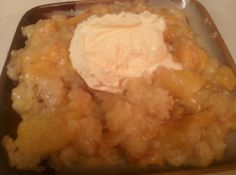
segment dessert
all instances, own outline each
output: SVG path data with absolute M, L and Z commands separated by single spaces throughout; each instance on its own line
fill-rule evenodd
M 95 16 L 91 16 L 85 21 L 78 25 L 74 32 L 74 36 L 71 43 L 70 48 L 71 61 L 73 66 L 86 82 L 90 88 L 112 92 L 118 92 L 122 90 L 122 80 L 124 85 L 124 81 L 129 77 L 139 77 L 146 73 L 151 74 L 158 66 L 162 65 L 169 68 L 182 69 L 181 64 L 174 62 L 168 50 L 163 38 L 163 33 L 166 29 L 166 25 L 164 19 L 147 11 L 145 11 L 139 14 L 126 13 L 122 12 L 118 14 L 107 14 L 101 17 Z
M 131 164 L 137 166 L 157 165 L 163 167 L 170 165 L 178 167 L 184 165 L 203 167 L 210 165 L 214 160 L 218 161 L 223 159 L 226 146 L 225 140 L 228 134 L 236 129 L 236 98 L 233 93 L 236 83 L 236 79 L 232 70 L 211 57 L 199 44 L 195 37 L 183 11 L 173 8 L 151 8 L 141 1 L 130 3 L 100 4 L 89 8 L 78 16 L 68 17 L 59 13 L 53 15 L 50 19 L 40 20 L 35 24 L 27 26 L 22 29 L 23 35 L 27 37 L 26 47 L 12 51 L 11 59 L 8 65 L 8 76 L 18 84 L 12 91 L 12 107 L 20 115 L 22 120 L 17 129 L 17 137 L 5 136 L 2 143 L 9 157 L 9 164 L 18 169 L 43 170 L 42 161 L 46 160 L 48 164 L 56 170 L 85 166 L 103 166 Z M 117 20 L 109 21 L 110 17 Z

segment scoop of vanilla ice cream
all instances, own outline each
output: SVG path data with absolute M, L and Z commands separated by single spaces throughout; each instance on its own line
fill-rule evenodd
M 171 56 L 163 39 L 163 33 L 166 28 L 165 20 L 163 18 L 146 11 L 140 14 L 135 14 L 122 12 L 118 14 L 107 14 L 101 17 L 95 16 L 96 15 L 90 17 L 76 27 L 70 46 L 70 56 L 72 64 L 75 69 L 92 89 L 102 90 L 112 92 L 121 92 L 127 79 L 130 77 L 139 77 L 146 73 L 150 74 L 159 66 L 165 66 L 169 68 L 178 69 L 183 68 L 180 64 L 173 61 Z

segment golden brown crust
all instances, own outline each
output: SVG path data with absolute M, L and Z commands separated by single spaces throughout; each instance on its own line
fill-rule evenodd
M 222 159 L 225 148 L 225 137 L 232 129 L 236 129 L 235 112 L 236 108 L 235 97 L 231 92 L 235 87 L 236 79 L 230 68 L 220 65 L 216 60 L 210 59 L 205 50 L 198 45 L 188 24 L 184 13 L 176 9 L 149 9 L 141 1 L 134 4 L 126 3 L 107 5 L 100 5 L 90 8 L 78 16 L 69 18 L 62 15 L 55 16 L 50 19 L 40 21 L 34 25 L 23 28 L 23 34 L 28 38 L 25 48 L 12 52 L 12 57 L 8 67 L 8 74 L 11 79 L 18 82 L 18 86 L 12 91 L 13 108 L 20 114 L 22 121 L 19 125 L 16 139 L 14 140 L 7 135 L 3 140 L 3 145 L 8 153 L 10 165 L 20 169 L 28 169 L 41 170 L 40 161 L 47 158 L 51 166 L 56 168 L 98 165 L 110 165 L 131 163 L 143 166 L 156 164 L 163 166 L 169 164 L 177 166 L 188 165 L 200 167 L 209 165 L 212 161 Z M 70 61 L 68 48 L 76 25 L 93 14 L 100 15 L 113 12 L 117 13 L 122 10 L 139 13 L 145 10 L 149 10 L 165 18 L 167 27 L 164 37 L 175 59 L 183 65 L 183 70 L 171 70 L 161 67 L 150 77 L 129 79 L 125 92 L 120 94 L 112 94 L 90 89 L 73 69 Z

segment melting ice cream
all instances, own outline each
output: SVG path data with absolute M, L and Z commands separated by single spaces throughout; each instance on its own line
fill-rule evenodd
M 109 14 L 99 17 L 94 15 L 90 17 L 85 21 L 79 24 L 76 28 L 70 46 L 70 56 L 72 64 L 75 69 L 87 83 L 90 88 L 99 90 L 108 91 L 113 93 L 117 92 L 121 92 L 126 81 L 130 77 L 139 77 L 146 73 L 150 74 L 159 66 L 164 66 L 169 68 L 178 69 L 182 68 L 180 64 L 173 61 L 172 57 L 168 50 L 163 38 L 163 33 L 166 28 L 165 20 L 163 18 L 146 11 L 140 14 L 127 13 L 123 12 L 118 14 Z

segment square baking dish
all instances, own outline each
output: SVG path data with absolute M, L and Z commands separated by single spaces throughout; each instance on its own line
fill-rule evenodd
M 20 118 L 16 112 L 11 108 L 11 91 L 15 84 L 8 77 L 6 73 L 6 67 L 10 59 L 10 55 L 11 51 L 24 47 L 25 39 L 22 35 L 21 30 L 22 27 L 27 25 L 34 24 L 40 19 L 47 19 L 54 11 L 60 11 L 70 16 L 92 5 L 99 3 L 111 3 L 116 0 L 82 0 L 77 2 L 68 2 L 44 5 L 36 7 L 30 10 L 24 15 L 19 23 L 12 42 L 0 79 L 0 140 L 2 141 L 4 135 L 8 134 L 14 137 L 16 136 L 16 130 L 17 126 L 20 121 Z M 236 74 L 236 67 L 232 58 L 221 36 L 211 18 L 205 8 L 196 0 L 187 1 L 173 0 L 145 0 L 151 6 L 173 6 L 182 9 L 187 13 L 188 21 L 193 30 L 198 36 L 200 45 L 207 51 L 210 56 L 217 59 L 222 63 L 228 65 Z M 227 139 L 227 143 L 228 147 L 225 154 L 225 159 L 220 162 L 215 162 L 210 166 L 206 168 L 196 168 L 186 167 L 162 169 L 154 166 L 145 168 L 125 167 L 116 168 L 108 167 L 100 167 L 102 168 L 92 170 L 82 169 L 77 172 L 79 174 L 145 174 L 149 173 L 178 174 L 196 174 L 214 172 L 221 172 L 231 170 L 236 170 L 236 150 L 234 149 L 236 146 L 236 134 L 231 134 Z M 39 173 L 28 171 L 23 171 L 17 170 L 9 166 L 8 163 L 7 156 L 2 146 L 0 146 L 0 174 L 7 175 L 15 175 L 22 174 L 26 175 L 35 174 L 50 174 L 55 173 L 49 167 L 46 172 Z M 75 174 L 76 172 L 65 171 L 56 173 L 57 174 Z

